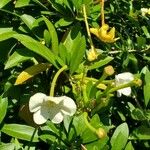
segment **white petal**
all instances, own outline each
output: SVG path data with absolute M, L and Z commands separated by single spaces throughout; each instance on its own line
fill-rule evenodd
M 122 94 L 120 90 L 118 90 L 117 93 L 117 97 L 121 97 Z
M 41 110 L 39 110 L 33 114 L 33 119 L 35 123 L 39 125 L 45 123 L 46 122 L 48 118 L 45 118 L 41 112 Z
M 126 73 L 122 73 L 115 76 L 115 82 L 116 86 L 122 85 L 128 83 L 133 80 L 134 80 L 134 78 L 133 74 L 132 74 L 128 72 L 124 72 Z
M 43 102 L 46 96 L 45 94 L 41 93 L 38 93 L 34 94 L 34 95 L 30 97 L 29 104 L 29 108 L 30 112 L 35 112 L 40 109 Z
M 75 114 L 77 107 L 74 101 L 74 100 L 69 97 L 65 96 L 64 96 L 59 97 L 63 100 L 62 102 L 64 103 L 61 103 L 61 111 L 63 114 L 71 116 Z
M 44 100 L 46 101 L 50 101 L 56 103 L 54 104 L 58 104 L 63 100 L 59 97 L 46 96 L 48 97 Z
M 59 112 L 54 116 L 53 117 L 51 120 L 53 123 L 58 124 L 62 122 L 63 120 L 63 116 L 61 112 Z
M 118 90 L 118 94 L 119 96 L 119 92 L 126 96 L 130 96 L 131 94 L 131 89 L 132 88 L 128 87 L 126 88 L 125 88 Z

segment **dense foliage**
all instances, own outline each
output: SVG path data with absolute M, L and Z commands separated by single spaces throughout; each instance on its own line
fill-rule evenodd
M 101 0 L 0 0 L 0 7 L 0 93 L 0 150 L 30 150 L 76 150 L 106 150 L 129 150 L 140 149 L 142 150 L 150 148 L 150 66 L 150 4 L 149 0 L 106 0 L 103 12 Z M 57 124 L 50 119 L 48 119 L 45 124 L 37 125 L 33 119 L 33 113 L 29 107 L 29 101 L 34 94 L 39 92 L 51 96 L 51 99 L 65 95 L 73 99 L 77 107 L 76 113 L 69 116 L 65 114 L 62 122 Z M 106 23 L 110 28 L 108 32 L 112 38 L 103 39 L 99 34 Z M 123 80 L 128 80 L 126 76 L 120 79 L 119 74 L 127 72 L 129 76 L 129 81 L 122 85 Z M 123 88 L 127 88 L 128 95 L 121 91 Z M 117 77 L 121 82 L 117 87 L 116 81 Z M 50 110 L 53 105 L 49 103 Z

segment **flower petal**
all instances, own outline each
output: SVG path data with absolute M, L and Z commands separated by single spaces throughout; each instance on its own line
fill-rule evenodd
M 62 122 L 63 120 L 63 116 L 61 112 L 58 112 L 55 116 L 54 115 L 52 119 L 51 117 L 51 120 L 53 123 L 58 124 Z
M 45 117 L 47 115 L 43 116 L 43 113 L 42 115 L 41 110 L 39 110 L 33 114 L 33 119 L 36 124 L 40 125 L 46 122 L 48 118 L 47 117 L 49 116 Z
M 38 93 L 34 94 L 34 95 L 30 97 L 29 104 L 29 108 L 30 112 L 35 112 L 40 109 L 42 104 L 44 100 L 47 96 L 45 94 L 41 93 Z
M 121 84 L 122 83 L 127 83 L 135 79 L 134 78 L 134 77 L 132 73 L 128 72 L 124 72 L 124 73 L 119 74 L 115 76 L 115 80 Z
M 77 107 L 74 101 L 74 100 L 69 97 L 65 96 L 62 96 L 58 98 L 61 98 L 63 100 L 61 104 L 61 111 L 63 114 L 71 116 L 75 114 Z
M 117 91 L 117 96 L 120 97 L 121 97 L 121 93 L 122 94 L 126 96 L 130 96 L 131 94 L 131 88 L 129 87 L 125 88 L 124 88 Z

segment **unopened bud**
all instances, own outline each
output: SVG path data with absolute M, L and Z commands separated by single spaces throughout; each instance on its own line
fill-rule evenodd
M 110 76 L 114 74 L 114 68 L 110 65 L 104 68 L 105 75 L 106 73 L 108 77 L 109 76 Z
M 141 86 L 142 84 L 142 80 L 140 79 L 136 79 L 132 82 L 134 82 L 135 86 Z
M 96 60 L 98 55 L 96 51 L 92 49 L 90 50 L 89 51 L 87 55 L 87 59 L 90 61 L 92 61 Z
M 101 139 L 106 137 L 107 135 L 104 129 L 102 128 L 100 128 L 96 130 L 96 133 L 99 139 L 100 138 Z

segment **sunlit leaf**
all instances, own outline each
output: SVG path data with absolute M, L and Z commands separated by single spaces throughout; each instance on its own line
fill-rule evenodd
M 92 70 L 103 66 L 107 64 L 114 59 L 112 58 L 114 57 L 107 56 L 107 57 L 103 59 L 98 61 L 99 62 L 94 62 L 90 67 L 89 65 L 88 70 Z
M 147 70 L 145 75 L 145 79 L 144 92 L 144 100 L 146 107 L 148 105 L 150 98 L 150 91 L 149 93 L 150 89 L 150 71 Z
M 38 135 L 36 129 L 32 127 L 26 125 L 14 124 L 5 124 L 2 129 L 1 131 L 4 132 L 4 133 L 17 138 L 20 139 L 28 141 L 37 142 L 38 142 Z
M 58 39 L 56 31 L 53 25 L 47 18 L 43 16 L 45 22 L 47 26 L 49 33 L 51 37 L 51 42 L 52 48 L 51 46 L 52 51 L 56 54 L 58 54 Z
M 120 150 L 124 148 L 126 144 L 128 139 L 129 133 L 128 125 L 126 123 L 122 123 L 122 124 L 118 126 L 114 132 L 112 137 L 111 138 L 111 142 L 110 140 L 112 148 L 111 150 Z
M 6 114 L 8 105 L 8 100 L 6 98 L 2 98 L 0 95 L 0 124 L 2 122 Z
M 1 0 L 0 3 L 0 8 L 4 7 L 4 6 L 10 2 L 12 0 Z
M 41 63 L 43 64 L 38 64 L 30 67 L 26 69 L 22 72 L 20 73 L 16 80 L 15 85 L 17 85 L 21 84 L 34 76 L 39 73 L 42 72 L 51 67 L 51 65 L 46 63 Z

